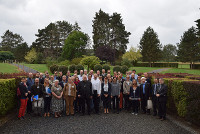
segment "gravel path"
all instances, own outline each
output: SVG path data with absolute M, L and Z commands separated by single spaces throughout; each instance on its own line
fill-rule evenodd
M 41 117 L 31 117 L 30 115 L 26 115 L 26 120 L 20 120 L 14 119 L 8 122 L 0 128 L 0 133 L 13 134 L 32 134 L 36 133 L 37 134 L 42 133 L 54 134 L 52 133 L 69 134 L 105 134 L 103 133 L 110 134 L 126 134 L 130 133 L 145 134 L 189 134 L 191 133 L 179 127 L 170 121 L 169 120 L 161 121 L 155 117 L 151 115 L 145 115 L 141 114 L 137 115 L 137 116 L 127 112 L 120 112 L 120 114 L 112 114 L 114 113 L 96 115 L 96 114 L 81 116 L 77 115 L 73 116 L 66 116 L 58 118 L 51 117 L 47 118 Z
M 161 68 L 163 69 L 159 69 L 148 72 L 149 73 L 159 73 L 163 71 L 165 71 L 171 68 Z
M 37 73 L 38 71 L 28 67 L 24 66 L 24 72 L 30 73 L 29 72 L 33 73 Z M 11 63 L 14 65 L 18 67 L 22 70 L 23 70 L 23 65 L 19 64 Z

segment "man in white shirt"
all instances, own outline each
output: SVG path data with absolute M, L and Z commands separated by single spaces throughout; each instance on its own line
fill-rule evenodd
M 94 79 L 91 80 L 92 85 L 93 97 L 94 107 L 96 114 L 99 114 L 99 105 L 101 90 L 101 81 L 96 77 L 98 77 L 97 74 L 94 74 Z
M 83 80 L 82 75 L 83 77 L 83 70 L 80 70 L 80 75 L 79 73 L 78 77 L 81 82 Z

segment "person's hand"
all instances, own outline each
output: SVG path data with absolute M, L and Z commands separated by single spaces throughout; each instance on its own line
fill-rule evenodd
M 74 100 L 76 100 L 76 97 L 74 97 Z
M 98 94 L 98 97 L 100 97 L 100 94 Z
M 92 99 L 92 96 L 89 97 Z
M 49 96 L 52 96 L 50 95 L 52 94 L 48 93 Z
M 113 98 L 113 96 L 110 97 Z
M 79 99 L 81 96 L 82 95 L 78 95 Z
M 32 97 L 33 101 L 37 100 L 34 98 L 33 98 Z
M 28 91 L 29 95 L 31 92 L 32 91 Z
M 120 98 L 120 95 L 118 95 L 118 98 Z

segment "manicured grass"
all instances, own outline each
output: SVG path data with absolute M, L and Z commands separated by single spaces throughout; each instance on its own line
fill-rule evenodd
M 180 64 L 179 63 L 178 68 L 185 68 L 183 69 L 187 68 L 185 69 L 190 69 L 190 64 Z
M 38 71 L 42 73 L 45 73 L 43 72 L 48 71 L 50 74 L 50 72 L 47 66 L 45 65 L 47 64 L 21 64 L 23 65 Z
M 3 73 L 15 73 L 19 72 L 18 68 L 16 66 L 6 63 L 0 63 L 0 72 Z
M 165 71 L 161 72 L 162 73 L 184 73 L 193 74 L 200 75 L 200 70 L 194 69 L 182 69 L 176 68 L 173 68 L 169 69 Z

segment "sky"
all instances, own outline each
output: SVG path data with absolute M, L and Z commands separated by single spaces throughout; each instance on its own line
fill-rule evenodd
M 0 0 L 0 36 L 2 36 L 8 29 L 14 33 L 18 33 L 23 37 L 25 42 L 27 42 L 29 46 L 34 42 L 36 38 L 35 34 L 38 34 L 38 29 L 42 29 L 46 27 L 49 23 L 59 21 L 65 20 L 72 24 L 73 24 L 77 21 L 82 31 L 88 34 L 92 38 L 92 21 L 95 17 L 95 13 L 101 9 L 105 12 L 110 14 L 110 15 L 114 12 L 120 13 L 122 17 L 127 31 L 131 33 L 129 40 L 128 49 L 132 46 L 137 47 L 142 36 L 147 27 L 151 26 L 158 35 L 158 37 L 163 45 L 170 44 L 174 44 L 179 43 L 184 31 L 188 30 L 191 27 L 196 25 L 194 21 L 200 18 L 200 0 Z

